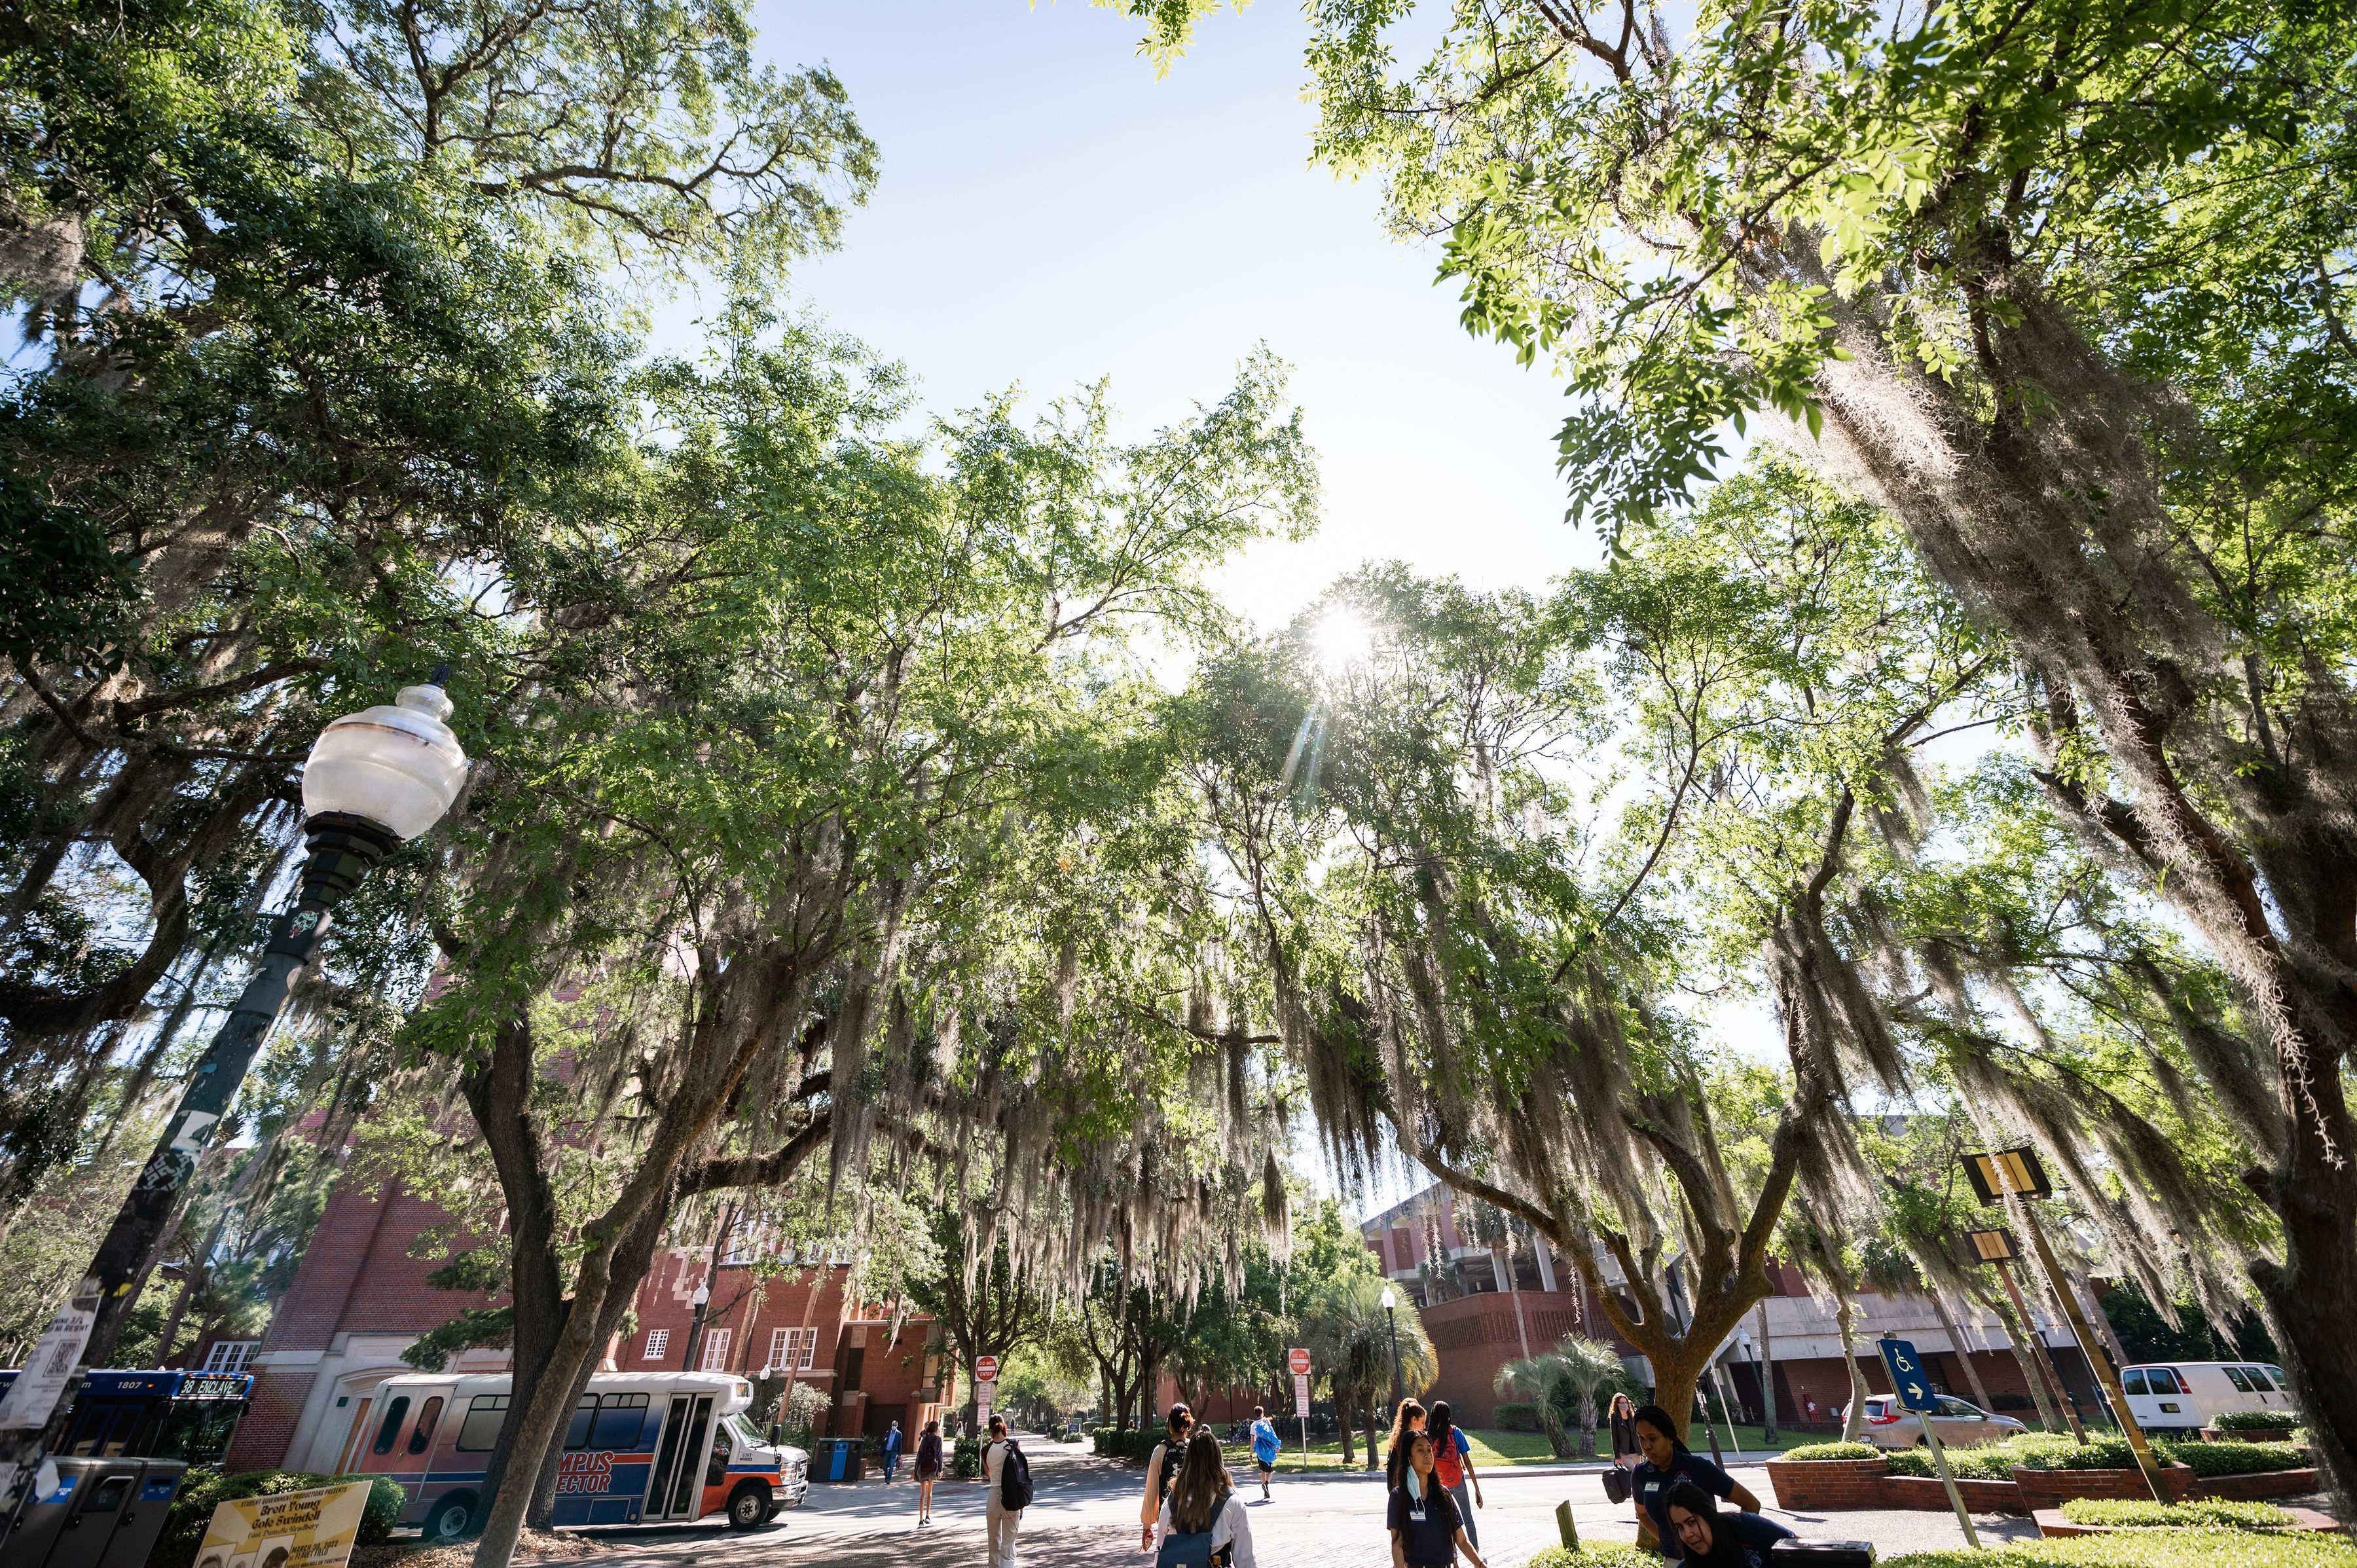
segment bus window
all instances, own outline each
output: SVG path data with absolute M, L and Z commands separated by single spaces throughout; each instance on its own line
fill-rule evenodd
M 389 1403 L 372 1447 L 372 1454 L 382 1455 L 390 1452 L 406 1414 L 410 1402 L 405 1394 L 393 1399 Z
M 456 1448 L 463 1452 L 489 1452 L 494 1447 L 510 1402 L 507 1395 L 479 1395 L 472 1399 L 457 1440 Z
M 598 1405 L 598 1395 L 584 1393 L 568 1425 L 564 1447 L 568 1451 L 580 1450 L 587 1445 L 589 1434 Z
M 422 1407 L 416 1426 L 407 1444 L 407 1452 L 411 1455 L 419 1455 L 425 1452 L 431 1442 L 435 1429 L 445 1402 L 443 1397 L 437 1395 L 428 1399 Z
M 587 1446 L 597 1449 L 629 1451 L 639 1447 L 649 1403 L 649 1395 L 642 1393 L 605 1395 Z

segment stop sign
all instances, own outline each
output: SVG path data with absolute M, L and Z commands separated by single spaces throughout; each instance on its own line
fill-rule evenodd
M 1288 1364 L 1290 1371 L 1296 1376 L 1305 1376 L 1309 1372 L 1311 1365 L 1309 1354 L 1306 1348 L 1296 1348 L 1288 1351 Z
M 974 1375 L 976 1382 L 990 1383 L 996 1382 L 999 1365 L 998 1359 L 994 1356 L 977 1356 L 974 1365 Z

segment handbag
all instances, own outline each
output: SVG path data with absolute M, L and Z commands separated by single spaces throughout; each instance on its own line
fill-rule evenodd
M 1631 1495 L 1630 1471 L 1616 1466 L 1603 1473 L 1602 1479 L 1604 1489 L 1609 1500 L 1616 1505 L 1627 1502 Z

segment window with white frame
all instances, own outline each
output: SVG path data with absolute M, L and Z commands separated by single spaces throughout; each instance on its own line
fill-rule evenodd
M 815 1328 L 794 1328 L 780 1327 L 773 1329 L 765 1369 L 770 1372 L 788 1369 L 809 1370 L 813 1366 L 818 1333 Z
M 224 1341 L 216 1341 L 210 1348 L 202 1370 L 209 1373 L 239 1373 L 247 1370 L 259 1346 L 259 1340 Z
M 649 1360 L 659 1360 L 666 1354 L 670 1334 L 670 1330 L 659 1328 L 650 1330 L 647 1337 L 642 1358 Z
M 725 1371 L 732 1333 L 727 1327 L 707 1329 L 702 1347 L 702 1371 Z

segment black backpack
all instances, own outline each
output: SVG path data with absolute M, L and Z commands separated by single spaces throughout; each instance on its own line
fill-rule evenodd
M 1006 1453 L 1003 1457 L 999 1483 L 1001 1507 L 1007 1511 L 1016 1511 L 1027 1508 L 1033 1498 L 1033 1487 L 1028 1462 L 1017 1445 L 1010 1439 L 1005 1441 Z
M 1158 1480 L 1160 1500 L 1168 1500 L 1177 1478 L 1184 1466 L 1187 1443 L 1184 1439 L 1175 1440 L 1166 1436 L 1161 1445 L 1162 1462 Z

